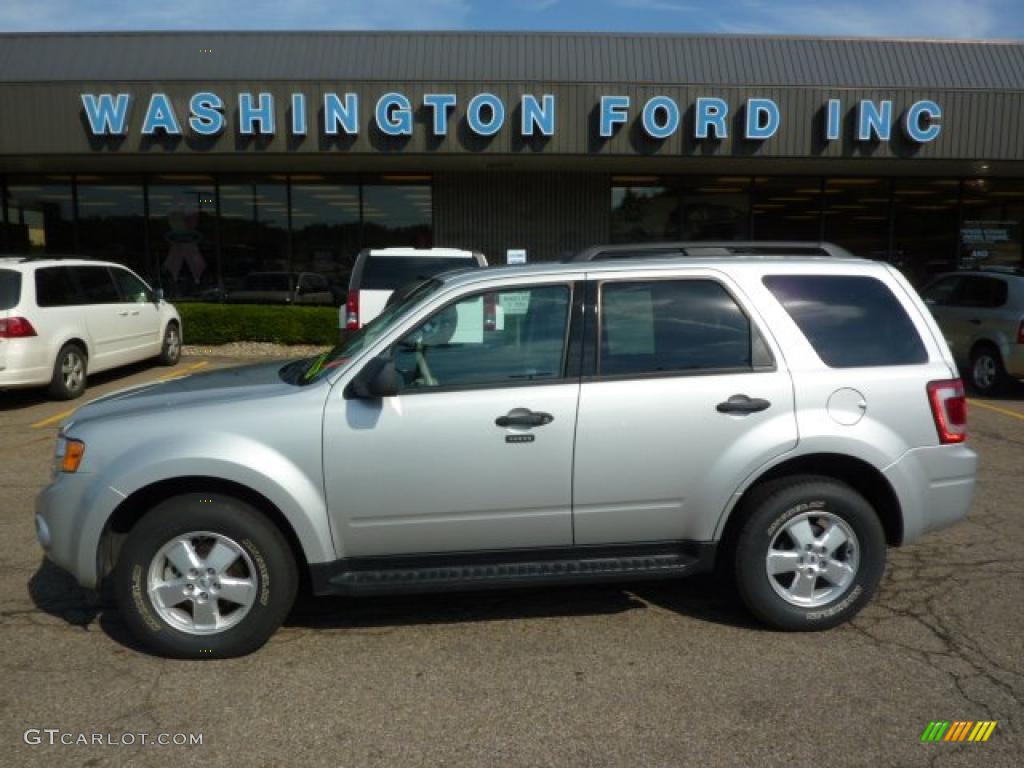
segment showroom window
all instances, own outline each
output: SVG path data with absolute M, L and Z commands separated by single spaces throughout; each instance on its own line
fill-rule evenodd
M 421 182 L 417 177 L 410 183 L 396 179 L 392 182 L 385 178 L 382 183 L 367 183 L 363 185 L 362 208 L 362 247 L 408 246 L 428 249 L 432 244 L 432 191 L 427 177 Z
M 821 238 L 821 214 L 823 194 L 821 180 L 816 177 L 755 177 L 751 189 L 752 224 L 753 228 L 752 237 L 758 240 L 783 240 L 816 241 Z
M 333 303 L 340 303 L 347 289 L 349 276 L 360 247 L 360 187 L 356 181 L 327 181 L 324 176 L 292 176 L 291 195 L 292 269 L 298 273 L 306 273 L 306 280 L 325 280 L 335 298 Z
M 290 301 L 292 287 L 288 242 L 288 192 L 286 182 L 268 179 L 257 180 L 224 180 L 220 185 L 220 216 L 221 268 L 225 300 L 243 303 L 285 303 Z
M 147 255 L 144 191 L 141 177 L 133 177 L 80 175 L 76 177 L 78 252 L 87 257 L 117 262 L 130 268 L 152 283 L 155 276 Z
M 67 254 L 75 252 L 73 190 L 70 176 L 44 176 L 40 177 L 9 177 L 5 197 L 5 219 L 7 223 L 6 250 L 16 253 L 38 253 Z
M 874 259 L 887 259 L 889 254 L 890 196 L 890 183 L 886 178 L 827 178 L 824 190 L 824 239 L 847 249 L 858 256 Z
M 640 177 L 634 180 L 627 177 L 613 179 L 611 194 L 611 242 L 618 243 L 665 241 L 678 240 L 679 226 L 679 202 L 677 193 L 668 187 L 653 183 L 657 179 Z M 648 182 L 638 185 L 618 186 L 624 182 Z
M 893 238 L 891 260 L 914 284 L 919 284 L 935 273 L 955 268 L 958 246 L 959 181 L 955 179 L 936 179 L 914 180 L 894 180 L 893 187 Z
M 155 269 L 159 271 L 160 284 L 169 300 L 220 298 L 217 253 L 216 187 L 212 176 L 198 175 L 159 175 L 150 177 L 148 189 L 149 219 L 149 241 Z
M 963 183 L 962 214 L 958 242 L 958 266 L 962 268 L 972 268 L 976 266 L 999 266 L 1024 268 L 1024 185 L 1024 180 L 967 179 Z
M 749 240 L 750 200 L 748 189 L 749 181 L 748 177 L 709 177 L 705 178 L 688 178 L 681 188 L 680 221 L 680 240 Z

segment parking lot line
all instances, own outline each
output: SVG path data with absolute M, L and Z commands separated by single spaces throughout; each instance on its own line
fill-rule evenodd
M 40 428 L 51 425 L 60 421 L 71 414 L 77 409 L 71 408 L 36 422 L 31 425 L 32 428 Z
M 985 402 L 973 399 L 969 399 L 968 401 L 971 405 L 1012 417 L 1017 419 L 1024 420 L 1024 413 L 992 405 Z

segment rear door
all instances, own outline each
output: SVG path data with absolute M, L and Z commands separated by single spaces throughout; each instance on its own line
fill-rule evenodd
M 120 294 L 121 308 L 117 316 L 123 319 L 127 335 L 124 341 L 124 353 L 129 359 L 138 360 L 154 356 L 159 353 L 161 342 L 161 320 L 159 308 L 149 287 L 137 276 L 124 268 L 112 267 L 110 270 Z
M 588 347 L 596 352 L 586 360 L 578 415 L 574 475 L 574 529 L 576 545 L 712 539 L 717 520 L 734 489 L 758 466 L 795 446 L 797 437 L 792 381 L 738 291 L 720 273 L 695 271 L 683 277 L 618 273 L 592 283 L 591 293 L 599 311 L 587 335 Z
M 68 268 L 78 288 L 79 300 L 83 303 L 77 308 L 83 316 L 94 346 L 89 361 L 89 371 L 95 371 L 119 365 L 132 359 L 127 352 L 132 334 L 130 322 L 128 321 L 129 311 L 121 302 L 120 295 L 108 268 L 104 266 L 76 266 Z

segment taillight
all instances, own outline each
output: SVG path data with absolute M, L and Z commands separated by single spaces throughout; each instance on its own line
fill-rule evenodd
M 941 443 L 947 444 L 964 442 L 967 438 L 967 401 L 962 380 L 958 379 L 931 381 L 927 385 L 927 391 L 936 427 Z
M 1017 340 L 1017 344 L 1024 344 L 1024 318 L 1022 318 L 1018 327 Z
M 0 339 L 6 339 L 32 337 L 37 335 L 36 331 L 27 319 L 19 317 L 11 317 L 6 319 L 0 319 Z
M 484 318 L 484 331 L 493 331 L 497 329 L 497 297 L 495 293 L 486 293 L 483 298 Z
M 347 330 L 357 330 L 359 327 L 359 291 L 349 291 L 346 303 L 346 319 L 345 326 Z

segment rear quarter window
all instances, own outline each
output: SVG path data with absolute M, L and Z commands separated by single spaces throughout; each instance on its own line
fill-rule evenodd
M 7 310 L 16 306 L 20 302 L 21 284 L 21 273 L 13 270 L 0 269 L 0 310 Z
M 816 275 L 777 275 L 764 277 L 763 282 L 791 317 L 825 364 L 834 368 L 922 364 L 928 360 L 927 351 L 912 321 L 898 300 L 883 282 L 873 277 Z
M 66 267 L 47 267 L 36 269 L 35 274 L 36 302 L 39 307 L 56 307 L 77 305 L 83 303 L 77 286 L 72 277 L 71 270 Z

